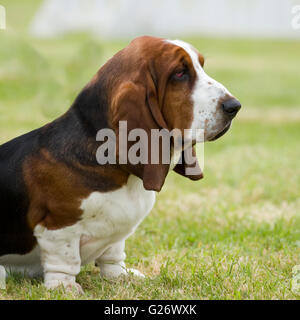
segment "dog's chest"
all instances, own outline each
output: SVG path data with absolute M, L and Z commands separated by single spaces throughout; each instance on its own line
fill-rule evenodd
M 142 180 L 134 176 L 130 176 L 126 185 L 120 189 L 116 191 L 105 193 L 93 192 L 87 198 L 82 201 L 81 206 L 83 213 L 81 221 L 79 223 L 82 234 L 81 241 L 81 255 L 83 261 L 94 259 L 94 255 L 98 255 L 107 245 L 127 238 L 135 229 L 139 224 L 151 210 L 154 205 L 155 199 L 155 192 L 144 190 Z M 98 251 L 94 253 L 91 251 Z

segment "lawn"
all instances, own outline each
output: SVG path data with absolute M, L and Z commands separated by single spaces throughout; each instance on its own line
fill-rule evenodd
M 91 265 L 84 267 L 77 278 L 86 293 L 79 297 L 61 290 L 47 291 L 43 286 L 41 279 L 31 280 L 12 275 L 7 279 L 7 291 L 0 291 L 0 299 L 300 299 L 292 287 L 292 268 L 300 263 L 300 146 L 300 108 L 299 97 L 300 41 L 221 39 L 199 37 L 187 39 L 206 56 L 205 70 L 208 74 L 224 84 L 242 102 L 243 108 L 237 117 L 231 130 L 219 140 L 205 145 L 205 178 L 199 182 L 192 182 L 174 174 L 170 174 L 152 212 L 127 242 L 127 265 L 138 269 L 147 275 L 145 280 L 134 279 L 111 281 L 100 279 L 97 268 Z M 42 40 L 32 39 L 27 33 L 28 24 L 40 1 L 5 0 L 0 2 L 7 10 L 7 31 L 0 30 L 0 143 L 47 123 L 66 111 L 79 91 L 110 56 L 126 45 L 128 41 L 103 41 L 84 34 L 69 35 L 56 39 Z

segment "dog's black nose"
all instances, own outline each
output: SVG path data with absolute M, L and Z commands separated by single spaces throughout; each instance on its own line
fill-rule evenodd
M 230 98 L 222 103 L 222 105 L 224 112 L 231 116 L 235 116 L 239 110 L 240 110 L 241 106 L 240 102 L 236 99 L 234 98 Z

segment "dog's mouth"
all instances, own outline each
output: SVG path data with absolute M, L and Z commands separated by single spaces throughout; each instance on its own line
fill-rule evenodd
M 222 136 L 230 129 L 231 123 L 230 121 L 229 124 L 225 126 L 226 127 L 215 136 L 212 138 L 208 140 L 210 141 L 214 141 L 221 137 Z

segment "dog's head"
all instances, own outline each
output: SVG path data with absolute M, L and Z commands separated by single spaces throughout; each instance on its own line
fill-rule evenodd
M 119 135 L 118 128 L 119 121 L 127 121 L 128 131 L 141 127 L 147 134 L 150 140 L 152 129 L 179 129 L 182 133 L 183 138 L 190 141 L 189 149 L 193 146 L 198 139 L 196 129 L 204 129 L 204 141 L 215 140 L 226 132 L 229 128 L 232 120 L 240 109 L 241 105 L 222 84 L 211 78 L 204 72 L 204 58 L 197 50 L 187 43 L 178 40 L 174 41 L 146 36 L 137 38 L 131 42 L 129 46 L 120 51 L 101 68 L 94 81 L 105 81 L 107 89 L 107 101 L 109 101 L 109 124 Z M 156 164 L 151 164 L 151 141 L 149 140 L 149 150 L 148 155 L 150 164 L 128 164 L 125 169 L 143 179 L 145 188 L 157 191 L 161 189 L 170 166 L 162 163 Z M 186 176 L 184 154 L 183 163 L 176 166 L 174 170 L 179 173 Z M 189 177 L 194 180 L 200 179 L 202 175 L 200 168 L 198 174 Z M 189 136 L 185 136 L 184 129 L 190 129 Z

